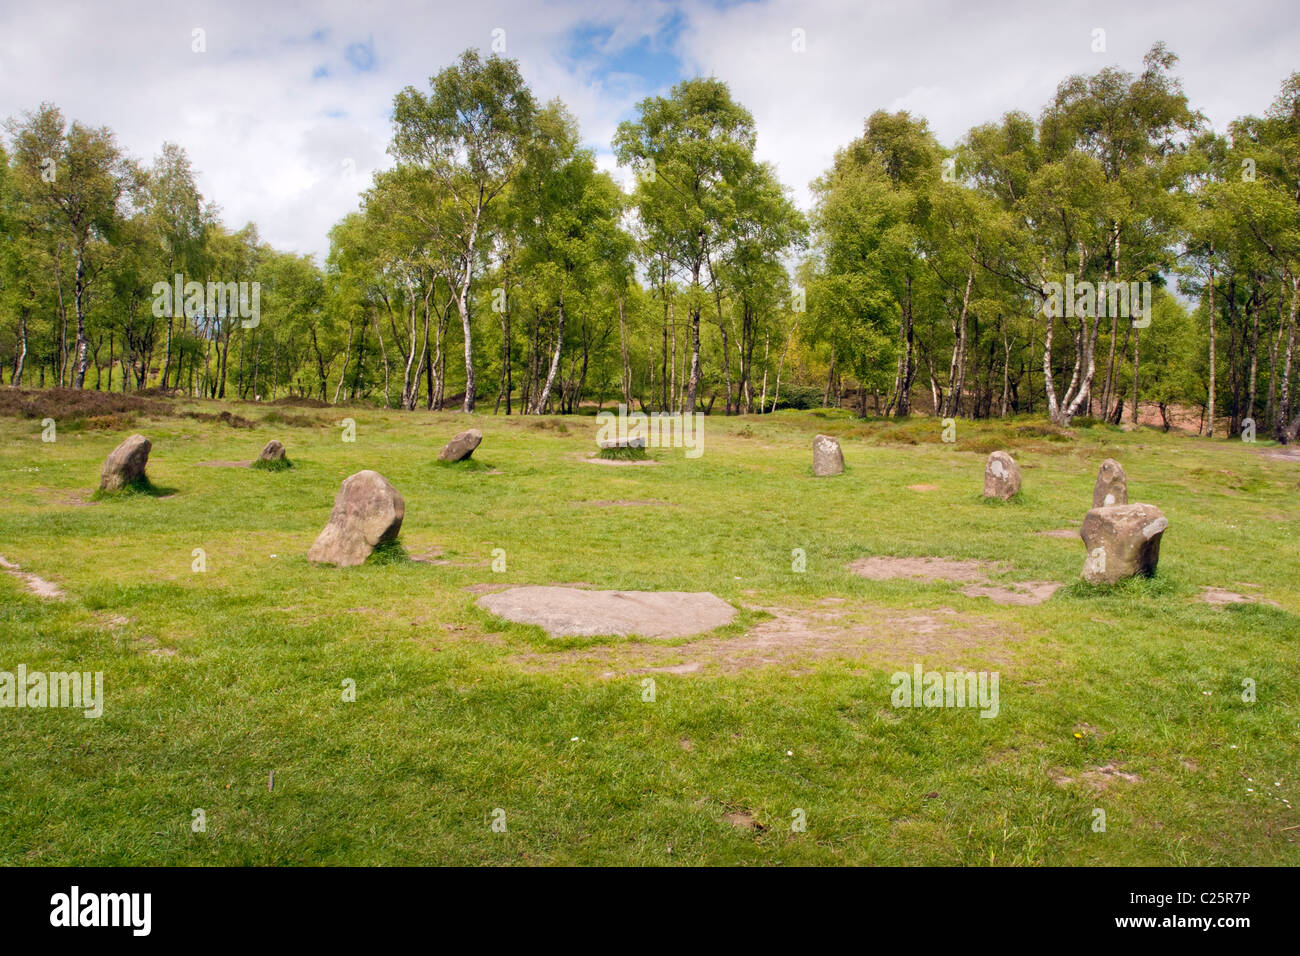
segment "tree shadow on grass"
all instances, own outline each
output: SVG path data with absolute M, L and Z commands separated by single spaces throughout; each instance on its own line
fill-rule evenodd
M 447 461 L 439 459 L 435 460 L 436 465 L 440 467 L 470 472 L 477 471 L 485 471 L 494 470 L 494 466 L 482 460 L 471 457 L 456 461 Z
M 1019 507 L 1034 503 L 1031 498 L 1022 490 L 1015 493 L 1007 499 L 1003 499 L 996 496 L 986 496 L 981 493 L 978 498 L 981 504 L 992 508 Z

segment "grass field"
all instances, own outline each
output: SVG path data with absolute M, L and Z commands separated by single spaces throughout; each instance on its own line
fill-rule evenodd
M 104 716 L 93 720 L 69 709 L 0 710 L 0 864 L 1300 864 L 1300 690 L 1300 461 L 1271 460 L 1258 445 L 1096 426 L 1065 433 L 1036 421 L 959 423 L 957 443 L 943 444 L 936 421 L 862 422 L 843 412 L 785 412 L 764 418 L 708 418 L 702 457 L 652 448 L 656 466 L 592 465 L 593 420 L 189 403 L 206 418 L 171 415 L 60 423 L 56 442 L 43 442 L 38 419 L 0 417 L 0 555 L 63 589 L 61 600 L 36 596 L 15 573 L 0 574 L 0 670 L 104 672 Z M 742 610 L 722 632 L 686 640 L 554 639 L 476 608 L 477 592 L 493 585 L 576 583 L 599 588 L 710 591 Z M 1104 456 L 1126 466 L 1131 500 L 1158 504 L 1169 518 L 1157 577 L 1101 592 L 1078 585 L 1082 543 L 1037 532 L 1079 527 Z M 401 545 L 354 569 L 314 567 L 304 559 L 343 478 L 366 467 L 383 473 L 406 498 Z M 871 554 L 990 560 L 995 581 L 1048 580 L 1068 585 L 1039 606 L 1002 606 L 942 581 L 867 581 L 847 566 Z M 998 671 L 1001 708 L 993 720 L 970 708 L 906 709 L 891 706 L 891 673 L 929 668 Z M 151 493 L 90 502 L 103 458 L 137 430 L 152 439 Z M 980 498 L 984 455 L 1007 447 L 1024 468 L 1024 493 L 1005 505 Z M 811 440 L 819 431 L 841 438 L 848 469 L 832 479 L 811 476 Z M 283 440 L 294 468 L 279 473 L 200 464 L 252 460 L 270 437 Z M 472 424 L 486 436 L 470 463 L 450 467 L 434 461 L 445 440 Z M 1254 602 L 1216 607 L 1199 597 L 1207 585 L 1254 597 Z M 343 415 L 356 419 L 356 442 L 341 441 Z M 234 428 L 223 409 L 256 425 Z

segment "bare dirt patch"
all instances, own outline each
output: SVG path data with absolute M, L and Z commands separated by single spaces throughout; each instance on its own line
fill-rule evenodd
M 985 580 L 987 572 L 995 567 L 989 563 L 976 560 L 959 560 L 931 557 L 901 557 L 871 556 L 856 560 L 848 567 L 853 573 L 877 581 L 905 578 L 917 580 L 963 582 L 979 582 Z
M 1291 445 L 1286 447 L 1261 450 L 1259 453 L 1262 457 L 1269 460 L 1290 461 L 1300 461 L 1300 445 Z
M 1059 529 L 1047 530 L 1035 532 L 1035 535 L 1053 538 L 1071 540 L 1081 540 L 1079 529 L 1075 528 L 1068 528 L 1064 529 Z
M 923 581 L 938 581 L 967 584 L 960 592 L 969 597 L 987 597 L 996 603 L 1006 605 L 1029 606 L 1039 604 L 1051 597 L 1062 585 L 1056 582 L 1038 581 L 995 583 L 988 579 L 988 572 L 1002 572 L 1010 569 L 1006 563 L 931 557 L 898 557 L 872 556 L 855 560 L 849 567 L 850 571 L 872 580 L 889 580 L 901 578 Z
M 685 664 L 654 667 L 639 668 L 629 672 L 634 674 L 661 673 L 676 675 L 683 675 L 695 673 L 703 668 L 703 663 L 699 661 L 695 661 Z
M 66 596 L 64 591 L 57 585 L 40 577 L 34 573 L 23 571 L 20 566 L 0 556 L 0 568 L 16 578 L 22 581 L 29 592 L 43 599 L 52 600 L 61 600 Z
M 593 455 L 582 459 L 588 463 L 608 466 L 620 467 L 643 466 L 655 466 L 660 463 L 654 459 L 628 460 L 630 459 L 605 459 Z
M 649 638 L 679 638 L 704 633 L 730 623 L 736 615 L 735 607 L 707 592 L 591 591 L 565 587 L 534 587 L 515 588 L 482 597 L 477 603 L 483 609 L 511 621 L 540 626 L 552 636 L 641 636 Z
M 41 486 L 32 489 L 55 504 L 76 507 L 92 506 L 98 503 L 90 500 L 95 489 L 91 488 L 73 490 L 49 488 Z
M 1083 784 L 1095 792 L 1103 791 L 1116 782 L 1134 783 L 1141 782 L 1140 776 L 1124 771 L 1120 763 L 1114 762 L 1086 770 L 1074 777 L 1058 767 L 1048 771 L 1049 778 L 1058 786 L 1065 787 L 1077 782 Z
M 765 831 L 767 828 L 761 824 L 751 812 L 742 810 L 730 812 L 723 815 L 723 820 L 735 828 L 748 829 L 760 832 Z
M 464 561 L 454 561 L 445 557 L 445 549 L 436 545 L 420 551 L 414 551 L 408 552 L 408 559 L 414 562 L 435 566 L 466 567 L 484 567 L 490 565 L 490 561 L 486 560 Z
M 1063 585 L 1059 582 L 1043 581 L 1025 581 L 998 585 L 993 584 L 971 585 L 962 589 L 964 595 L 972 597 L 987 597 L 997 604 L 1016 606 L 1032 606 L 1040 604 L 1047 600 Z
M 422 552 L 416 553 L 413 552 L 408 555 L 410 560 L 420 563 L 424 563 L 432 565 L 443 566 L 451 565 L 453 562 L 444 559 L 445 550 L 439 546 L 434 546 Z
M 823 660 L 842 660 L 856 667 L 903 667 L 921 658 L 929 662 L 969 663 L 971 653 L 992 661 L 1001 660 L 1003 647 L 1018 638 L 1005 625 L 945 607 L 923 612 L 889 609 L 865 603 L 828 608 L 756 607 L 772 616 L 740 635 L 707 636 L 683 645 L 624 644 L 576 649 L 560 652 L 529 652 L 514 656 L 511 661 L 529 670 L 551 670 L 567 665 L 587 666 L 601 679 L 648 673 L 683 675 L 723 674 L 770 666 L 781 667 L 792 673 L 805 672 L 809 664 Z
M 916 484 L 906 486 L 908 490 L 911 490 L 921 492 L 928 492 L 938 490 L 940 486 L 933 484 Z
M 483 594 L 497 592 L 508 589 L 512 585 L 506 584 L 500 584 L 489 582 L 482 582 L 463 587 L 462 590 L 472 593 L 479 594 Z
M 1247 604 L 1262 603 L 1276 607 L 1280 606 L 1276 602 L 1253 595 L 1245 595 L 1215 586 L 1203 586 L 1198 596 L 1199 601 L 1215 606 L 1224 606 L 1234 604 Z
M 160 645 L 156 637 L 145 635 L 136 639 L 133 643 L 135 648 L 155 657 L 174 657 L 177 653 L 176 649 Z

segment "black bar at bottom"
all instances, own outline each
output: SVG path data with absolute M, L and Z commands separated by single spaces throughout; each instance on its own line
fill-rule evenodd
M 1274 934 L 1292 927 L 1297 885 L 1295 869 L 745 869 L 543 870 L 521 869 L 76 869 L 0 869 L 0 921 L 7 944 L 31 937 L 117 940 L 128 945 L 158 942 L 341 944 L 433 931 L 440 934 L 456 926 L 479 940 L 519 931 L 541 941 L 556 932 L 612 932 L 618 938 L 672 939 L 700 921 L 735 940 L 780 925 L 816 938 L 833 930 L 861 939 L 946 939 L 961 926 L 1015 936 L 1040 931 L 1122 937 L 1186 939 L 1193 936 L 1228 944 L 1263 929 Z

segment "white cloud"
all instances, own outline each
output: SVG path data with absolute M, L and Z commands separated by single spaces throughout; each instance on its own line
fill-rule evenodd
M 255 221 L 263 237 L 278 247 L 325 256 L 328 228 L 352 208 L 374 169 L 385 167 L 392 96 L 406 84 L 426 88 L 428 77 L 468 47 L 490 48 L 493 28 L 505 28 L 507 48 L 540 98 L 562 97 L 610 169 L 609 139 L 647 88 L 592 68 L 600 59 L 571 62 L 567 43 L 571 29 L 594 22 L 614 30 L 599 52 L 610 55 L 654 32 L 675 12 L 669 4 L 589 7 L 575 0 L 544 4 L 495 0 L 464 4 L 335 0 L 308 6 L 244 0 L 233 4 L 97 3 L 9 5 L 0 15 L 0 117 L 53 101 L 71 118 L 112 127 L 131 154 L 150 159 L 166 139 L 186 147 L 206 197 L 219 203 L 228 226 Z M 682 4 L 687 22 L 675 47 L 687 73 L 716 74 L 756 116 L 761 157 L 773 161 L 801 204 L 807 204 L 807 187 L 874 109 L 907 109 L 926 116 L 942 141 L 952 143 L 970 127 L 1017 108 L 1036 114 L 1064 76 L 1113 64 L 1137 71 L 1146 48 L 1161 38 L 1182 58 L 1178 69 L 1191 99 L 1221 130 L 1235 115 L 1264 111 L 1295 62 L 1300 31 L 1285 2 L 1135 4 L 1110 0 L 1048 9 L 1044 3 L 1008 3 L 993 13 L 985 5 L 955 2 L 912 4 L 771 1 L 738 5 Z M 352 43 L 373 51 L 373 70 L 359 73 L 346 53 Z M 1090 51 L 1094 27 L 1106 29 L 1107 53 Z M 190 50 L 195 28 L 206 30 L 206 53 Z M 806 33 L 806 52 L 790 48 L 795 27 Z

